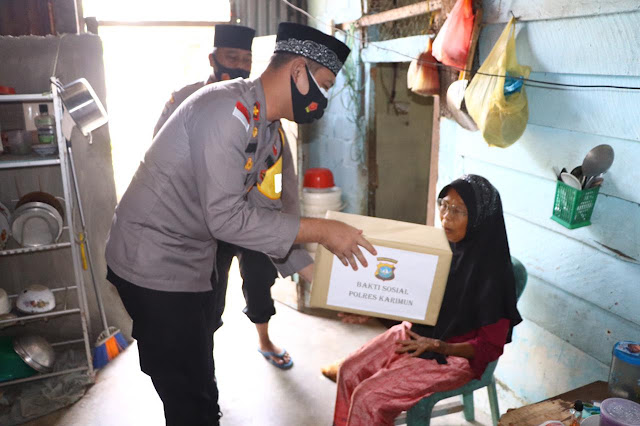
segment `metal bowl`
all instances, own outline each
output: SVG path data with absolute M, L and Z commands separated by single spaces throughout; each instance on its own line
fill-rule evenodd
M 22 358 L 24 362 L 37 371 L 43 373 L 52 372 L 55 360 L 55 353 L 52 346 L 42 337 L 32 335 L 30 336 L 24 336 L 15 338 L 13 342 L 13 347 L 16 353 Z
M 61 92 L 61 98 L 66 108 L 76 124 L 83 134 L 87 136 L 90 132 L 107 123 L 108 119 L 105 109 L 91 86 L 86 79 L 81 78 L 64 86 Z

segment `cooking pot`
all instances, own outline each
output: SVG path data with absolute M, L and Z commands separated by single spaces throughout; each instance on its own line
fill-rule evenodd
M 108 119 L 105 109 L 91 86 L 86 79 L 81 78 L 64 86 L 61 90 L 61 97 L 64 104 L 77 126 L 86 137 L 94 130 L 107 123 Z

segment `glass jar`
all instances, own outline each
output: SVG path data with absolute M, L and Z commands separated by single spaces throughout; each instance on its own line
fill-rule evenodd
M 640 402 L 640 342 L 622 341 L 614 344 L 612 360 L 609 377 L 609 391 L 611 396 L 628 399 L 633 401 Z

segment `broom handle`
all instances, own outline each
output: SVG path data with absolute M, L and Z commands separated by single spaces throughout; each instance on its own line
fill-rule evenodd
M 74 186 L 76 196 L 76 200 L 78 204 L 80 218 L 81 220 L 82 231 L 84 234 L 84 239 L 92 282 L 96 296 L 98 307 L 105 333 L 108 334 L 108 325 L 101 293 L 97 284 L 94 271 L 88 234 L 86 231 L 86 226 L 77 178 L 71 146 L 71 142 L 67 140 L 67 148 Z

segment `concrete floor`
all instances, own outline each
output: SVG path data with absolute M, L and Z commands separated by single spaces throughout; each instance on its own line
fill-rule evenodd
M 280 302 L 276 304 L 277 314 L 270 322 L 271 339 L 288 350 L 294 361 L 294 368 L 284 372 L 267 363 L 257 351 L 257 336 L 254 327 L 241 312 L 244 302 L 241 295 L 241 282 L 235 263 L 230 278 L 227 307 L 224 317 L 225 325 L 216 333 L 215 342 L 216 371 L 220 392 L 220 404 L 224 415 L 221 424 L 225 426 L 306 426 L 331 425 L 335 398 L 335 385 L 319 373 L 322 366 L 348 354 L 385 329 L 377 323 L 363 326 L 343 324 L 336 319 L 305 315 Z M 79 402 L 68 408 L 28 423 L 29 426 L 92 425 L 101 426 L 164 425 L 163 408 L 149 378 L 139 370 L 137 346 L 134 344 L 99 373 L 96 383 Z M 490 425 L 490 417 L 477 406 L 476 411 L 477 422 L 466 423 L 461 412 L 433 419 L 431 425 Z M 274 288 L 279 300 L 294 300 L 291 282 L 282 280 Z

